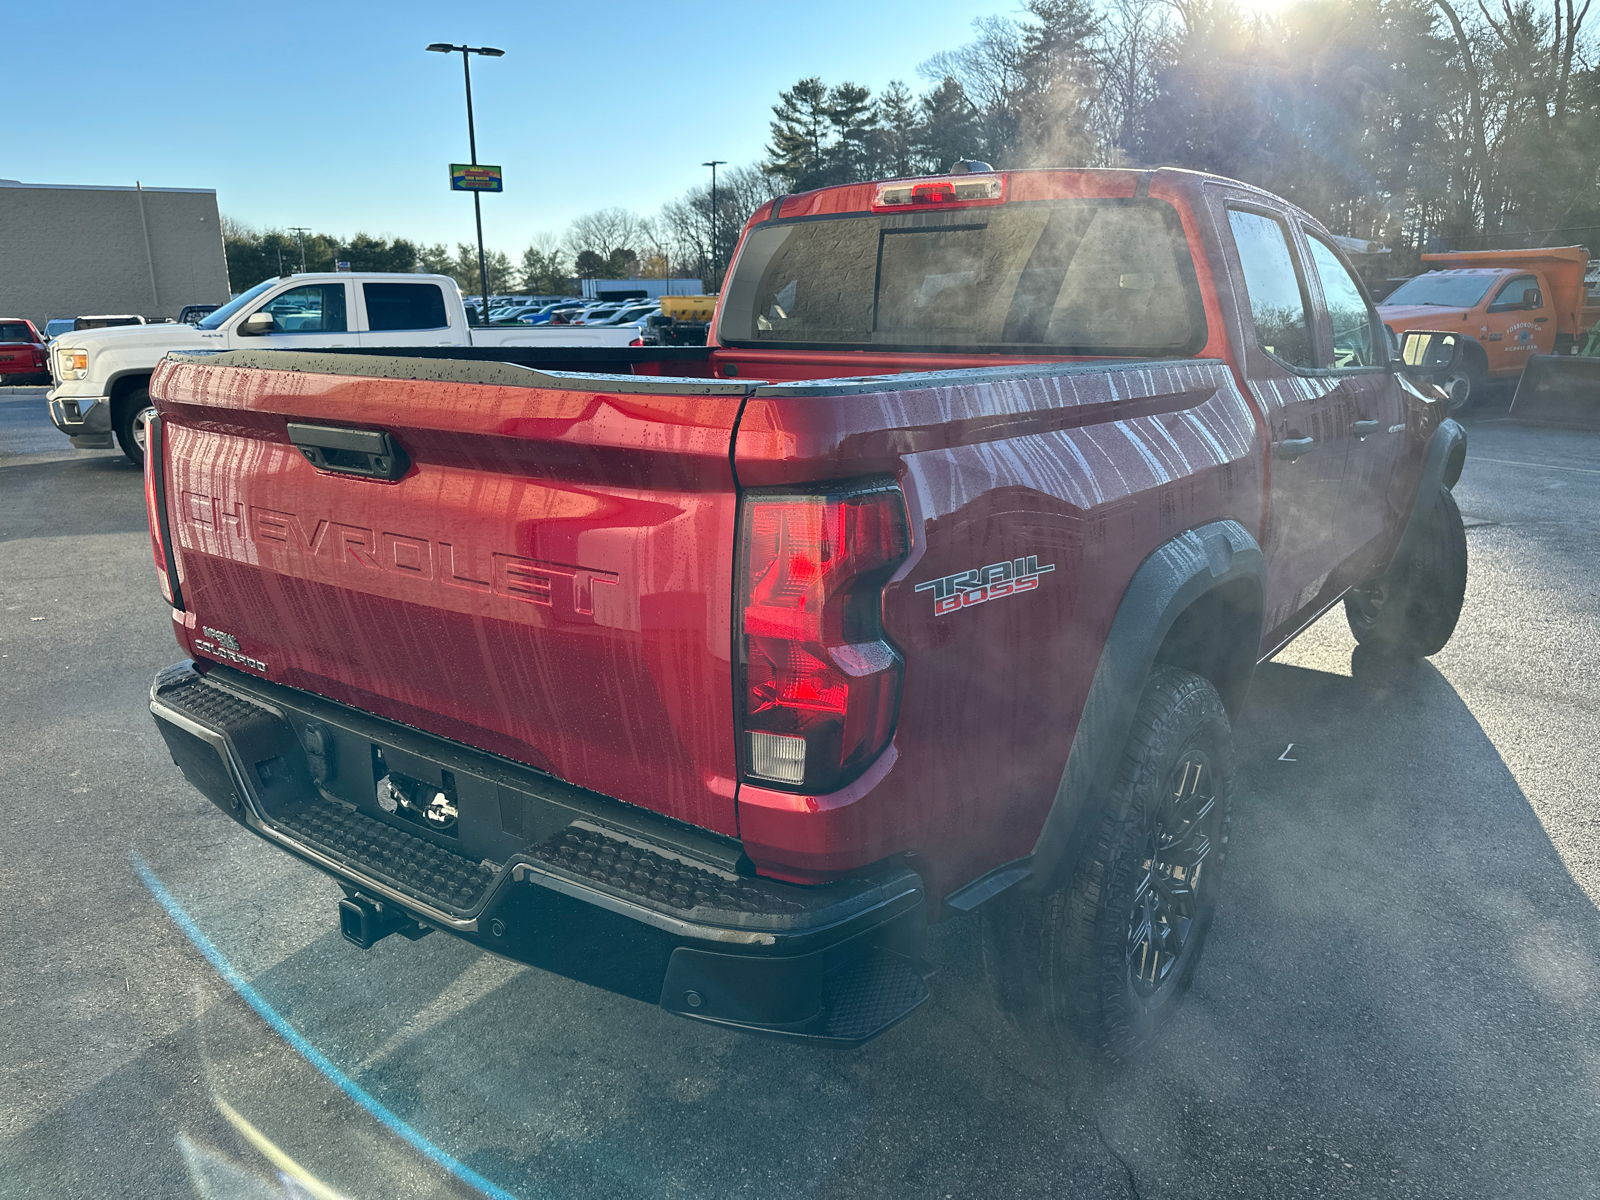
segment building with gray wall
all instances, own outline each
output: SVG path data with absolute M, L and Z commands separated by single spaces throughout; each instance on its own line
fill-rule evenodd
M 0 179 L 0 316 L 30 317 L 41 329 L 48 318 L 110 313 L 176 317 L 185 304 L 227 302 L 230 293 L 216 193 L 208 189 L 35 185 Z
M 586 299 L 602 299 L 637 295 L 642 293 L 643 298 L 653 300 L 665 295 L 700 295 L 704 290 L 701 279 L 630 278 L 626 279 L 579 279 L 582 297 Z

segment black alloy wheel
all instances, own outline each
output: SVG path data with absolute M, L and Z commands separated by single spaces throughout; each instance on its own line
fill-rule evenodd
M 1162 803 L 1150 812 L 1147 827 L 1143 832 L 1144 854 L 1128 920 L 1125 953 L 1129 984 L 1135 993 L 1146 998 L 1154 996 L 1171 979 L 1190 948 L 1198 943 L 1196 924 L 1204 919 L 1199 898 L 1207 859 L 1212 854 L 1222 813 L 1215 792 L 1215 770 L 1201 746 L 1191 744 L 1175 765 Z

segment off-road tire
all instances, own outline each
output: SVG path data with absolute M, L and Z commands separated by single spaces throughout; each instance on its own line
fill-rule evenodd
M 1204 677 L 1173 667 L 1157 666 L 1146 684 L 1114 784 L 1093 823 L 1085 850 L 1064 884 L 1049 893 L 1000 898 L 982 910 L 984 962 L 1001 1005 L 1025 1027 L 1058 1039 L 1074 1037 L 1114 1059 L 1127 1059 L 1147 1046 L 1176 1011 L 1192 981 L 1214 913 L 1217 889 L 1229 842 L 1234 761 L 1229 720 L 1217 690 Z M 1186 923 L 1165 968 L 1140 969 L 1150 959 L 1137 953 L 1142 901 L 1152 877 L 1162 874 L 1161 822 L 1178 814 L 1202 792 L 1210 791 L 1210 804 L 1187 828 L 1205 844 L 1182 837 L 1174 846 L 1189 846 L 1197 864 Z M 1192 769 L 1194 787 L 1185 801 L 1175 801 L 1172 788 L 1181 773 L 1180 790 L 1189 788 Z M 1210 773 L 1210 784 L 1203 787 L 1198 762 Z M 1166 887 L 1183 881 L 1166 873 Z
M 1420 519 L 1424 522 L 1405 561 L 1395 561 L 1385 575 L 1354 590 L 1345 598 L 1346 619 L 1359 645 L 1391 658 L 1429 657 L 1442 649 L 1454 632 L 1464 602 L 1468 565 L 1468 550 L 1461 514 L 1450 490 L 1441 486 L 1434 500 Z
M 143 468 L 144 452 L 139 427 L 146 414 L 154 412 L 147 386 L 130 391 L 118 400 L 115 412 L 115 432 L 118 443 L 124 454 L 134 465 Z

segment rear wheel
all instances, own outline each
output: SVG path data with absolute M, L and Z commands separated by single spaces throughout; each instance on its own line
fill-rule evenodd
M 1177 1009 L 1194 976 L 1214 912 L 1218 878 L 1229 839 L 1233 761 L 1231 731 L 1221 699 L 1207 679 L 1175 667 L 1157 667 L 1147 683 L 1117 778 L 1080 861 L 1063 887 L 1043 895 L 1000 901 L 984 910 L 985 958 L 1004 1006 L 1055 1036 L 1071 1033 L 1115 1058 L 1129 1057 L 1148 1045 Z
M 1417 539 L 1404 561 L 1395 561 L 1386 574 L 1349 592 L 1344 601 L 1350 629 L 1360 645 L 1389 658 L 1427 657 L 1441 650 L 1453 633 L 1463 606 L 1467 576 L 1468 551 L 1461 514 L 1450 490 L 1441 486 L 1432 504 L 1423 516 Z
M 115 420 L 115 430 L 118 442 L 125 456 L 136 466 L 143 466 L 149 420 L 154 416 L 156 411 L 150 401 L 148 388 L 139 388 L 130 392 L 119 400 Z

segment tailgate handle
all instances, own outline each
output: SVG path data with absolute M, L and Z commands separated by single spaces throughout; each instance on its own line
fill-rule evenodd
M 398 443 L 386 432 L 290 422 L 288 426 L 289 440 L 316 469 L 342 474 L 393 481 L 402 477 L 410 465 L 410 460 Z

